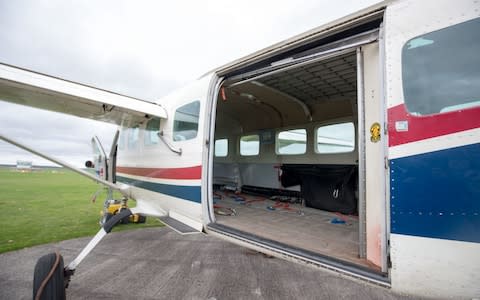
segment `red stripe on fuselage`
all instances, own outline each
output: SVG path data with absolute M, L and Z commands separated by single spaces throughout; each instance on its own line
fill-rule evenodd
M 182 168 L 149 168 L 129 167 L 125 167 L 117 166 L 116 171 L 121 173 L 139 176 L 164 179 L 201 179 L 201 166 L 190 167 Z
M 467 109 L 425 116 L 415 116 L 408 113 L 403 103 L 402 104 L 388 109 L 388 121 L 389 143 L 390 147 L 426 139 L 454 133 L 476 128 L 480 128 L 480 107 L 469 108 Z M 402 131 L 398 132 L 395 128 L 396 121 L 408 121 L 408 131 Z

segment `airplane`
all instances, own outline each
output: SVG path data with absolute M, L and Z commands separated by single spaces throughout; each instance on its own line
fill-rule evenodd
M 73 261 L 64 268 L 61 255 L 53 252 L 39 259 L 35 271 L 34 296 L 61 298 L 77 266 L 119 220 L 133 214 L 155 216 L 180 233 L 203 232 L 276 257 L 322 268 L 410 295 L 435 297 L 474 298 L 480 295 L 480 140 L 480 37 L 480 3 L 476 1 L 425 0 L 417 1 L 397 0 L 380 3 L 281 42 L 208 72 L 196 81 L 155 102 L 145 101 L 4 64 L 0 64 L 0 100 L 115 124 L 119 126 L 108 156 L 94 138 L 97 149 L 94 161 L 87 164 L 96 169 L 98 176 L 31 148 L 1 133 L 1 139 L 79 173 L 136 202 L 136 206 L 121 211 L 107 222 Z

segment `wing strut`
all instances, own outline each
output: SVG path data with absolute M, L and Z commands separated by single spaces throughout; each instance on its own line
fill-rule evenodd
M 93 249 L 103 238 L 105 236 L 110 233 L 114 226 L 118 224 L 121 220 L 132 215 L 132 210 L 126 209 L 121 211 L 117 214 L 113 216 L 110 220 L 103 225 L 103 226 L 84 248 L 80 253 L 65 269 L 66 274 L 68 279 L 74 272 L 76 268 L 83 260 Z

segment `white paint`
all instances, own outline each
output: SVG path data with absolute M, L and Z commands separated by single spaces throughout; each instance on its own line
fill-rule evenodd
M 191 201 L 167 195 L 136 187 L 131 187 L 131 193 L 145 215 L 162 216 L 169 215 L 171 210 L 172 210 L 196 222 L 201 223 L 202 217 L 202 213 L 201 204 L 196 202 Z M 198 228 L 188 224 L 186 224 L 194 228 Z
M 434 298 L 471 298 L 480 296 L 480 243 L 475 243 L 445 240 L 396 234 L 390 234 L 392 266 L 391 273 L 392 289 L 397 292 L 426 296 Z
M 391 147 L 389 149 L 389 158 L 392 159 L 427 153 L 459 147 L 479 143 L 480 132 L 480 128 L 478 128 L 460 132 L 422 140 L 400 145 Z
M 166 216 L 167 212 L 158 206 L 152 205 L 151 201 L 146 201 L 142 199 L 137 199 L 136 202 L 136 206 L 130 209 L 133 215 L 134 214 L 139 214 L 153 216 L 157 217 Z

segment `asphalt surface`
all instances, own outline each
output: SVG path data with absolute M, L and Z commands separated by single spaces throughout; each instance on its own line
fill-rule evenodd
M 266 256 L 204 234 L 180 235 L 166 227 L 158 227 L 113 233 L 108 235 L 78 267 L 67 292 L 67 299 L 272 299 L 413 299 L 406 296 L 396 295 L 388 289 L 346 278 L 321 269 Z M 81 238 L 46 245 L 38 246 L 0 255 L 0 299 L 32 299 L 32 289 L 33 271 L 37 259 L 44 254 L 57 250 L 64 256 L 65 264 L 69 263 L 87 243 L 90 238 Z

